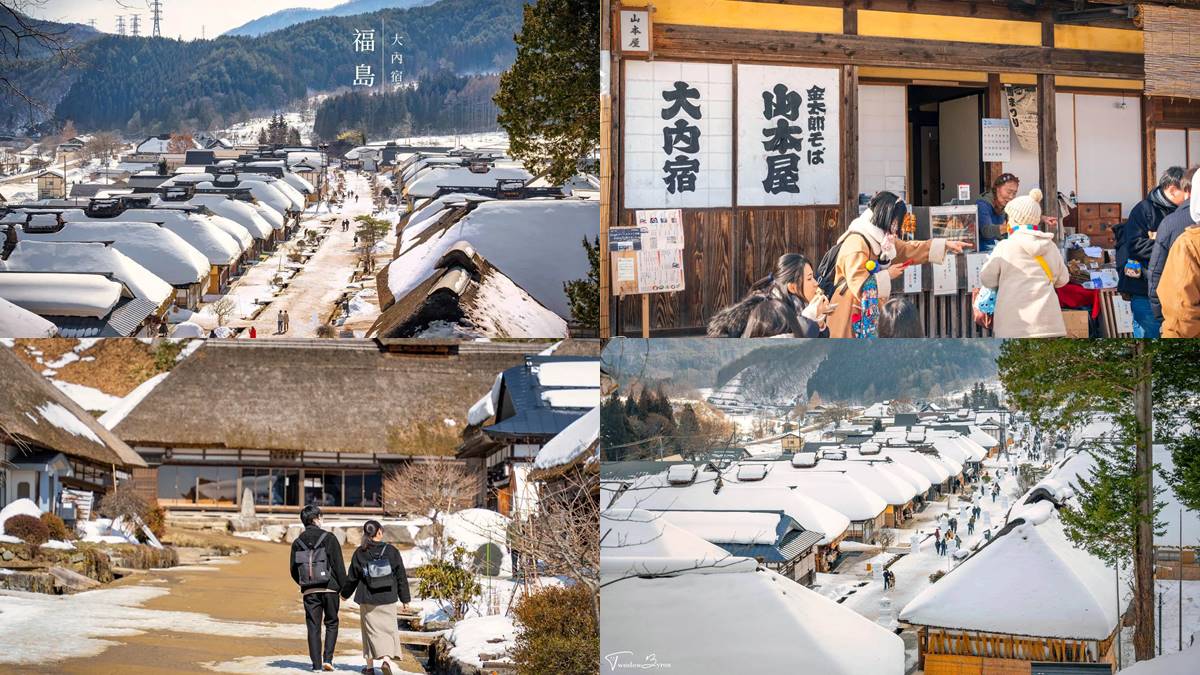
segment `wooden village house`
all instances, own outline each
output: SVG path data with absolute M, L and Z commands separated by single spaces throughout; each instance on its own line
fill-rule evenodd
M 142 494 L 170 510 L 235 510 L 247 488 L 260 512 L 292 513 L 313 502 L 332 512 L 380 514 L 383 475 L 407 462 L 452 456 L 460 441 L 469 404 L 491 388 L 497 372 L 525 362 L 528 346 L 516 344 L 356 340 L 318 341 L 259 340 L 255 341 L 209 341 L 147 392 L 112 429 L 144 458 L 148 467 L 134 472 L 135 485 Z
M 90 505 L 146 465 L 139 455 L 29 365 L 12 348 L 0 347 L 0 443 L 0 506 L 19 499 L 30 499 L 43 511 L 73 516 L 72 509 L 63 510 L 64 503 Z
M 536 508 L 537 491 L 529 475 L 533 462 L 543 447 L 577 420 L 599 406 L 599 355 L 566 355 L 557 351 L 551 355 L 526 356 L 523 364 L 509 368 L 498 374 L 490 391 L 472 406 L 468 418 L 469 424 L 457 453 L 458 458 L 467 461 L 479 477 L 479 503 L 506 515 L 528 513 Z
M 960 185 L 973 201 L 1003 172 L 1019 176 L 1021 193 L 1040 187 L 1047 216 L 1061 216 L 1058 238 L 1076 229 L 1102 241 L 1111 224 L 1123 221 L 1168 167 L 1197 164 L 1200 139 L 1200 85 L 1193 45 L 1200 12 L 1162 0 L 1127 5 L 1095 0 L 1027 0 L 1009 3 L 948 0 L 735 0 L 702 4 L 690 0 L 603 0 L 601 37 L 603 86 L 601 94 L 602 240 L 615 241 L 609 229 L 630 226 L 663 210 L 680 210 L 682 291 L 635 293 L 610 259 L 609 246 L 601 251 L 601 336 L 701 334 L 716 312 L 736 301 L 788 251 L 819 261 L 871 196 L 884 189 L 900 195 L 917 212 L 917 238 L 929 236 L 925 209 L 957 200 Z M 929 264 L 905 284 L 905 293 L 917 303 L 927 337 L 983 336 L 971 319 L 967 267 L 980 261 L 956 256 L 957 279 L 935 287 Z M 801 131 L 799 151 L 763 142 L 781 125 Z M 1057 193 L 1071 209 L 1063 213 Z
M 60 169 L 48 169 L 39 173 L 36 177 L 38 199 L 65 199 L 67 195 L 67 187 L 65 175 Z

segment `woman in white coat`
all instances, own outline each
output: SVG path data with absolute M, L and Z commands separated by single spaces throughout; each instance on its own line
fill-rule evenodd
M 1001 338 L 1042 337 L 1063 337 L 1067 333 L 1055 289 L 1069 282 L 1069 272 L 1051 233 L 1040 230 L 1042 192 L 1035 188 L 1029 194 L 1012 200 L 1005 206 L 1011 236 L 998 243 L 980 271 L 981 286 L 997 290 L 993 326 L 995 336 Z

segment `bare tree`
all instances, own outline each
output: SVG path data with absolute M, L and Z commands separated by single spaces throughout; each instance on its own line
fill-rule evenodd
M 236 310 L 237 306 L 235 302 L 227 297 L 223 297 L 210 305 L 209 310 L 217 317 L 218 325 L 223 327 Z
M 572 469 L 550 483 L 542 483 L 538 511 L 527 519 L 513 521 L 509 530 L 510 547 L 518 553 L 521 569 L 532 569 L 534 565 L 550 574 L 563 575 L 593 591 L 593 609 L 598 621 L 599 613 L 599 574 L 600 552 L 599 511 L 599 475 L 592 465 Z
M 35 98 L 8 75 L 16 71 L 14 65 L 20 61 L 37 55 L 39 51 L 47 53 L 64 68 L 76 62 L 68 29 L 56 27 L 30 17 L 29 12 L 45 6 L 47 0 L 2 0 L 0 4 L 0 14 L 4 19 L 0 24 L 0 99 L 12 99 L 29 107 L 31 116 L 35 110 L 45 110 L 46 103 Z
M 383 482 L 383 504 L 385 512 L 428 515 L 434 523 L 434 556 L 439 558 L 442 549 L 440 520 L 442 515 L 474 506 L 477 489 L 476 478 L 461 461 L 435 459 L 427 461 L 413 461 L 386 475 Z
M 874 534 L 874 543 L 879 546 L 886 553 L 890 547 L 890 546 L 894 544 L 896 537 L 895 530 L 888 528 L 883 528 Z

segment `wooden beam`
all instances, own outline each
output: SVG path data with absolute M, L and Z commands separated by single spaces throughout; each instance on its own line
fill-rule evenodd
M 1043 74 L 1038 76 L 1037 83 L 1038 135 L 1039 167 L 1039 182 L 1043 195 L 1043 215 L 1061 217 L 1057 195 L 1057 142 L 1054 74 Z
M 664 24 L 657 24 L 654 39 L 656 57 L 717 61 L 746 60 L 768 62 L 995 71 L 1072 76 L 1141 79 L 1144 75 L 1144 55 L 1054 48 L 814 33 Z
M 986 97 L 986 105 L 987 117 L 994 119 L 1007 117 L 1004 112 L 1005 107 L 1004 96 L 999 73 L 989 73 Z M 994 182 L 1003 172 L 1003 164 L 999 162 L 987 162 L 986 165 L 984 190 L 991 189 Z
M 843 10 L 843 33 L 849 35 L 856 35 L 858 32 L 858 26 L 857 22 L 858 16 L 857 9 L 847 5 Z
M 613 200 L 613 181 L 616 175 L 612 167 L 613 154 L 612 100 L 610 91 L 601 91 L 600 96 L 600 229 L 599 295 L 599 338 L 608 338 L 612 336 L 610 321 L 611 298 L 610 261 L 607 248 L 610 219 L 615 211 Z M 611 28 L 612 8 L 608 0 L 601 0 L 601 58 L 609 58 L 609 63 L 603 65 L 609 68 L 609 78 L 617 77 L 617 73 L 612 68 L 612 33 Z
M 1157 173 L 1156 158 L 1157 152 L 1156 133 L 1161 116 L 1162 98 L 1151 96 L 1141 96 L 1143 144 L 1143 164 L 1144 186 L 1143 193 L 1148 194 L 1157 184 Z
M 857 207 L 859 190 L 858 150 L 858 66 L 841 66 L 840 82 L 841 96 L 840 108 L 841 122 L 841 224 L 847 228 L 858 213 Z

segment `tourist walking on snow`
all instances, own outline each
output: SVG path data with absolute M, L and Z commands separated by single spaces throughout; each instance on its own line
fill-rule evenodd
M 276 334 L 284 334 L 284 324 L 283 311 L 279 310 L 277 314 L 277 329 Z
M 1069 273 L 1051 232 L 1039 229 L 1042 220 L 1041 191 L 1035 188 L 1028 194 L 1014 199 L 1005 206 L 1010 236 L 999 242 L 980 270 L 980 301 L 976 303 L 977 315 L 983 323 L 990 323 L 997 338 L 1041 337 L 1059 337 L 1067 335 L 1056 290 L 1069 282 Z M 987 295 L 992 295 L 994 307 L 990 320 L 982 318 L 989 313 L 985 306 Z
M 286 308 L 283 312 L 283 333 L 290 331 L 290 315 Z
M 346 583 L 346 575 L 340 546 L 335 536 L 321 528 L 322 515 L 318 506 L 311 504 L 301 509 L 300 518 L 306 530 L 292 543 L 289 561 L 290 574 L 301 590 L 310 656 L 313 670 L 334 671 L 332 664 L 337 639 L 339 624 L 338 612 L 340 604 L 339 593 Z M 325 630 L 323 643 L 321 633 L 322 625 Z
M 834 310 L 829 318 L 829 333 L 832 338 L 876 337 L 879 305 L 889 297 L 893 280 L 901 278 L 906 264 L 941 263 L 947 252 L 960 253 L 971 246 L 967 243 L 937 238 L 925 241 L 907 241 L 899 238 L 900 229 L 908 210 L 906 203 L 893 193 L 882 191 L 872 198 L 866 210 L 856 218 L 838 240 L 831 288 L 827 288 Z
M 404 564 L 399 552 L 393 545 L 383 542 L 383 527 L 378 521 L 370 520 L 363 525 L 363 542 L 353 554 L 346 581 L 341 590 L 342 596 L 348 599 L 352 593 L 359 607 L 363 649 L 366 666 L 361 672 L 369 674 L 374 672 L 374 660 L 382 660 L 382 671 L 387 675 L 393 672 L 391 662 L 402 658 L 403 651 L 400 643 L 397 619 L 397 603 L 402 603 L 406 612 L 411 598 Z

